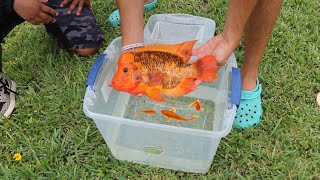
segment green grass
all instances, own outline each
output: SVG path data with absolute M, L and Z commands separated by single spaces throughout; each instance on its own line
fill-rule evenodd
M 0 123 L 0 179 L 148 179 L 255 179 L 259 178 L 278 179 L 318 179 L 320 175 L 320 107 L 315 104 L 315 93 L 320 91 L 319 27 L 320 23 L 319 3 L 315 0 L 304 1 L 292 0 L 286 0 L 282 8 L 279 19 L 274 30 L 261 64 L 259 77 L 263 85 L 263 102 L 264 114 L 261 124 L 256 128 L 240 132 L 233 130 L 226 138 L 222 139 L 210 171 L 204 175 L 195 174 L 150 167 L 116 160 L 112 155 L 92 120 L 85 116 L 82 109 L 82 101 L 85 91 L 85 81 L 88 72 L 97 55 L 88 58 L 84 58 L 70 54 L 58 48 L 40 26 L 32 26 L 25 23 L 15 28 L 8 37 L 4 49 L 5 73 L 17 82 L 19 95 L 17 99 L 16 109 L 10 119 L 3 119 Z M 145 14 L 145 21 L 154 13 L 185 13 L 212 18 L 217 22 L 217 31 L 221 32 L 223 26 L 226 9 L 226 2 L 222 0 L 210 1 L 206 7 L 202 1 L 184 0 L 161 0 L 158 7 L 154 10 Z M 105 33 L 106 40 L 100 53 L 105 49 L 112 39 L 120 35 L 119 28 L 112 29 L 107 23 L 108 16 L 116 6 L 114 1 L 100 1 L 94 0 L 93 5 L 97 18 Z M 240 64 L 243 60 L 243 47 L 238 47 L 235 52 Z M 17 162 L 11 157 L 17 152 L 21 152 L 23 156 L 22 161 Z

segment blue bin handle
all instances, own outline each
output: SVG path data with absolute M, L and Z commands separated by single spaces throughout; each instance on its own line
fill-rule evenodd
M 231 103 L 239 107 L 241 97 L 242 85 L 240 69 L 238 68 L 233 67 L 232 70 L 232 79 L 231 96 Z
M 95 82 L 96 76 L 99 70 L 106 55 L 107 54 L 102 54 L 98 56 L 98 57 L 93 64 L 89 72 L 86 83 L 86 86 L 93 86 L 94 82 Z

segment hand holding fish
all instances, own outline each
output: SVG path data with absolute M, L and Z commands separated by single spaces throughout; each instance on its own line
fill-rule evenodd
M 193 49 L 192 54 L 193 55 L 197 56 L 200 59 L 205 56 L 211 55 L 215 57 L 216 59 L 218 68 L 219 68 L 225 64 L 233 51 L 235 47 L 233 44 L 228 41 L 223 33 L 221 33 L 214 37 L 209 40 L 208 42 L 196 49 Z
M 236 46 L 234 45 L 225 38 L 225 34 L 224 36 L 223 33 L 222 33 L 212 38 L 206 43 L 198 48 L 192 50 L 192 55 L 194 55 L 198 57 L 198 59 L 200 59 L 205 56 L 210 55 L 214 56 L 216 59 L 217 63 L 217 67 L 218 69 L 222 67 L 227 61 Z M 203 82 L 200 80 L 196 80 L 195 83 L 197 85 L 201 84 Z M 190 63 L 194 63 L 198 61 L 194 61 Z

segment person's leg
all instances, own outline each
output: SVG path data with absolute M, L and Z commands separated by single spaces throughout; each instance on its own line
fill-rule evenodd
M 282 2 L 281 0 L 270 1 L 268 0 L 258 0 L 252 12 L 251 13 L 245 29 L 245 60 L 243 66 L 241 67 L 242 83 L 242 91 L 240 105 L 237 111 L 234 123 L 234 127 L 239 128 L 247 128 L 250 126 L 257 126 L 260 122 L 263 111 L 262 107 L 261 98 L 262 86 L 259 84 L 257 84 L 258 73 L 258 69 L 259 63 L 262 57 L 274 25 L 278 16 Z
M 125 46 L 129 44 L 136 43 L 143 43 L 144 39 L 143 34 L 143 10 L 144 0 L 134 0 L 136 1 L 128 0 L 117 0 L 117 4 L 119 8 L 121 18 L 120 22 L 120 26 L 122 37 L 122 46 Z
M 157 0 L 139 0 L 135 1 L 121 0 L 117 0 L 117 3 L 119 10 L 120 8 L 119 4 L 120 2 L 122 7 L 125 7 L 126 10 L 128 6 L 130 8 L 129 4 L 127 7 L 124 3 L 128 3 L 135 6 L 136 8 L 139 4 L 140 6 L 142 1 L 143 3 L 143 9 L 147 11 L 154 9 L 157 3 Z M 119 25 L 120 24 L 120 20 L 122 16 L 120 14 L 118 9 L 114 11 L 110 14 L 110 15 L 108 20 L 110 25 L 113 27 L 115 27 Z M 134 3 L 136 2 L 137 4 Z
M 136 1 L 128 0 L 117 0 L 117 5 L 119 9 L 121 18 L 120 22 L 120 26 L 122 38 L 122 47 L 124 48 L 128 45 L 137 43 L 139 44 L 143 44 L 144 40 L 143 23 L 143 10 L 144 0 L 134 0 Z M 123 52 L 131 50 L 135 48 L 129 48 L 131 49 L 123 50 Z M 108 86 L 112 87 L 112 83 L 110 82 L 109 81 Z M 143 94 L 139 94 L 140 97 Z
M 97 23 L 94 15 L 88 6 L 84 6 L 80 16 L 76 16 L 77 8 L 71 14 L 67 14 L 70 4 L 60 8 L 61 0 L 53 0 L 48 2 L 48 6 L 49 6 L 56 10 L 60 14 L 55 18 L 56 22 L 45 25 L 46 29 L 48 33 L 61 48 L 66 48 L 82 56 L 87 56 L 96 53 L 100 47 L 103 41 L 103 34 L 102 30 Z
M 258 69 L 259 63 L 262 57 L 268 41 L 273 28 L 276 21 L 282 4 L 282 0 L 276 0 L 272 1 L 266 0 L 258 0 L 250 16 L 246 26 L 245 33 L 245 60 L 243 65 L 241 69 L 242 79 L 243 80 L 242 87 L 243 90 L 253 90 L 256 86 L 256 82 L 258 75 Z

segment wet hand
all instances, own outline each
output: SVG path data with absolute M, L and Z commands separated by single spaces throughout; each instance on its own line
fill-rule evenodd
M 47 0 L 15 0 L 13 6 L 13 8 L 17 14 L 28 22 L 35 25 L 42 24 L 46 24 L 50 22 L 55 22 L 55 18 L 54 17 L 58 15 L 58 12 L 43 3 L 45 3 L 49 1 Z
M 198 57 L 198 59 L 199 59 L 205 56 L 210 55 L 215 56 L 216 60 L 217 60 L 218 68 L 221 68 L 227 61 L 231 54 L 235 48 L 225 39 L 223 34 L 221 33 L 214 37 L 210 39 L 210 40 L 200 47 L 196 49 L 193 49 L 192 54 L 193 55 Z
M 91 8 L 91 4 L 90 0 L 63 0 L 63 2 L 59 5 L 62 7 L 64 7 L 66 4 L 71 3 L 70 8 L 69 6 L 68 14 L 71 14 L 76 7 L 78 7 L 76 15 L 77 13 L 78 17 L 81 13 L 84 5 L 86 5 L 90 8 Z

